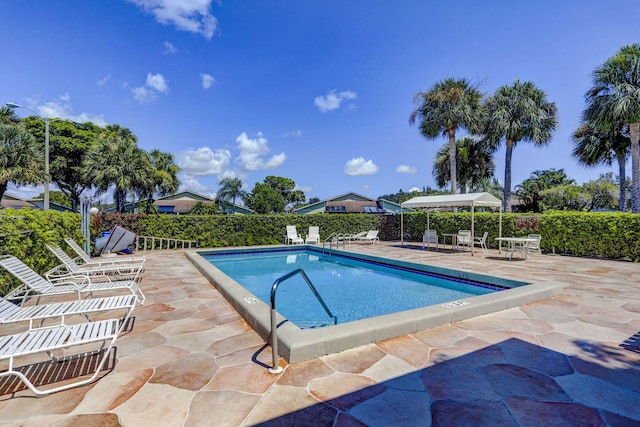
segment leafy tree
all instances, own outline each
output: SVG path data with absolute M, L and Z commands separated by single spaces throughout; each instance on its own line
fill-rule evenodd
M 86 154 L 95 144 L 99 134 L 103 129 L 89 122 L 80 124 L 69 120 L 51 119 L 50 124 L 50 174 L 52 182 L 70 199 L 70 205 L 74 212 L 78 212 L 81 194 L 92 185 L 82 175 L 82 167 Z M 35 116 L 31 116 L 23 119 L 24 127 L 39 141 L 45 141 L 45 126 L 41 119 Z
M 584 183 L 582 187 L 591 197 L 592 202 L 588 209 L 590 211 L 595 209 L 614 210 L 620 206 L 618 201 L 622 200 L 619 193 L 619 188 L 614 179 L 613 174 L 610 172 L 606 174 L 601 174 L 598 179 Z
M 566 185 L 571 185 L 576 184 L 574 180 L 568 178 L 564 169 L 551 169 L 547 170 L 537 170 L 533 172 L 529 178 L 523 181 L 520 185 L 516 186 L 516 193 L 523 205 L 521 210 L 527 212 L 541 212 L 540 199 L 540 193 L 544 190 L 555 186 Z
M 511 211 L 511 169 L 513 148 L 521 141 L 530 142 L 537 146 L 543 146 L 548 144 L 557 125 L 557 109 L 554 103 L 548 101 L 545 93 L 529 81 L 523 83 L 516 79 L 511 86 L 503 86 L 497 89 L 494 95 L 487 100 L 488 118 L 485 134 L 497 150 L 503 137 L 506 141 L 506 151 L 504 189 L 503 203 L 505 212 Z
M 456 152 L 457 158 L 455 164 L 458 169 L 456 175 L 460 184 L 460 193 L 466 193 L 468 187 L 475 186 L 483 180 L 492 178 L 495 171 L 495 165 L 492 159 L 492 151 L 489 145 L 485 141 L 470 137 L 466 137 L 456 141 Z M 450 177 L 450 152 L 448 144 L 444 144 L 436 153 L 433 169 L 433 175 L 439 188 L 444 188 L 449 181 Z
M 196 215 L 212 215 L 219 214 L 220 210 L 218 208 L 215 204 L 206 204 L 201 201 L 197 201 L 189 212 L 189 214 Z
M 572 184 L 563 184 L 541 190 L 539 194 L 539 202 L 541 211 L 552 210 L 565 210 L 580 211 L 587 210 L 592 203 L 592 199 L 590 195 L 579 186 Z
M 44 160 L 44 155 L 40 146 L 32 135 L 24 130 L 11 108 L 5 107 L 0 107 L 0 200 L 4 194 L 10 182 L 20 185 L 33 185 L 41 183 L 45 180 L 43 164 Z
M 480 180 L 476 183 L 472 184 L 470 187 L 470 192 L 487 192 L 493 195 L 501 200 L 504 194 L 504 189 L 497 178 L 493 177 L 494 178 L 487 178 Z
M 180 169 L 175 163 L 173 154 L 164 152 L 154 149 L 148 153 L 150 165 L 151 166 L 149 179 L 144 179 L 142 182 L 143 186 L 141 194 L 146 200 L 146 209 L 145 213 L 149 214 L 153 205 L 153 200 L 155 195 L 165 196 L 174 193 L 180 187 L 180 182 L 177 176 Z
M 593 79 L 593 86 L 586 94 L 587 107 L 583 115 L 585 120 L 593 123 L 597 126 L 606 128 L 612 124 L 625 124 L 629 126 L 632 175 L 632 213 L 640 213 L 640 44 L 636 43 L 622 47 L 617 53 L 595 69 L 592 75 Z
M 148 181 L 152 175 L 149 157 L 145 152 L 137 147 L 135 140 L 113 135 L 101 136 L 96 146 L 91 149 L 87 155 L 84 166 L 84 177 L 94 184 L 99 193 L 103 193 L 113 186 L 114 201 L 119 212 L 124 214 L 127 192 L 131 190 L 138 191 L 149 186 Z
M 618 163 L 619 177 L 619 182 L 618 182 L 620 195 L 618 207 L 620 211 L 625 211 L 626 193 L 626 160 L 629 152 L 630 142 L 629 138 L 623 131 L 624 127 L 619 125 L 609 125 L 605 127 L 600 127 L 593 123 L 584 123 L 573 133 L 572 138 L 574 143 L 573 156 L 577 158 L 580 163 L 586 166 L 601 164 L 612 165 L 614 157 Z
M 50 201 L 59 205 L 64 206 L 70 207 L 71 206 L 71 202 L 68 196 L 68 195 L 61 191 L 50 191 L 49 198 L 50 196 Z M 44 198 L 44 193 L 40 193 L 37 197 L 38 198 Z
M 310 198 L 308 202 L 310 204 L 312 204 L 320 202 L 320 199 L 317 197 L 312 197 L 314 198 Z
M 465 128 L 472 133 L 479 132 L 484 122 L 485 110 L 482 104 L 483 93 L 466 79 L 457 79 L 450 78 L 436 82 L 432 88 L 426 92 L 419 92 L 414 98 L 414 102 L 417 106 L 410 116 L 409 121 L 412 125 L 419 119 L 420 131 L 425 138 L 434 139 L 441 134 L 448 137 L 450 172 L 451 194 L 457 194 L 457 175 L 458 169 L 456 165 L 456 131 L 461 128 Z
M 304 201 L 305 199 L 304 194 L 299 190 L 294 190 L 296 184 L 294 180 L 287 178 L 276 176 L 267 176 L 264 181 L 266 185 L 280 193 L 284 200 L 286 205 L 293 203 L 299 200 Z
M 281 193 L 276 190 L 266 183 L 259 183 L 257 182 L 254 187 L 253 191 L 247 196 L 247 205 L 258 213 L 263 214 L 283 213 L 286 205 L 286 202 Z
M 246 201 L 248 194 L 242 188 L 242 182 L 239 178 L 233 177 L 225 177 L 220 182 L 220 187 L 217 194 L 218 198 L 227 202 L 231 202 L 233 209 L 233 213 L 236 214 L 236 200 L 239 199 Z

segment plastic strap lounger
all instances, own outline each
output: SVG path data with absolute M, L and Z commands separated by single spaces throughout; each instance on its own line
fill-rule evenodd
M 89 314 L 97 312 L 125 309 L 126 313 L 125 318 L 129 318 L 136 304 L 136 297 L 132 295 L 119 296 L 68 301 L 56 303 L 21 307 L 9 301 L 4 298 L 0 298 L 0 324 L 16 323 L 21 322 L 29 322 L 29 329 L 34 329 L 34 321 L 43 321 L 46 319 L 59 318 L 61 325 L 65 324 L 65 317 L 76 315 L 83 315 L 88 318 Z
M 89 264 L 79 265 L 65 252 L 60 247 L 45 245 L 63 264 L 45 273 L 46 278 L 51 278 L 68 275 L 69 273 L 87 275 L 91 277 L 100 276 L 104 277 L 109 280 L 109 275 L 123 276 L 128 279 L 135 280 L 144 266 L 142 262 L 136 263 L 111 263 L 103 265 L 97 264 Z
M 10 300 L 22 299 L 22 304 L 31 296 L 59 295 L 64 294 L 75 293 L 79 300 L 82 293 L 87 293 L 91 296 L 95 291 L 122 290 L 126 290 L 137 297 L 138 304 L 144 305 L 145 297 L 136 282 L 132 280 L 116 281 L 92 282 L 88 276 L 70 275 L 51 280 L 47 280 L 41 276 L 14 256 L 8 255 L 0 256 L 0 265 L 22 282 L 22 285 L 15 289 L 4 297 Z
M 0 336 L 0 361 L 8 361 L 8 369 L 0 373 L 0 378 L 13 375 L 17 377 L 36 395 L 41 396 L 90 383 L 96 379 L 109 355 L 119 333 L 127 322 L 120 319 L 111 319 L 102 321 L 83 323 L 70 326 L 66 325 L 36 329 L 12 335 Z M 50 358 L 56 362 L 61 362 L 71 357 L 58 358 L 53 355 L 53 351 L 86 344 L 103 342 L 100 347 L 94 354 L 104 353 L 95 367 L 92 377 L 45 390 L 38 389 L 24 373 L 15 369 L 14 364 L 16 358 L 24 356 L 42 353 L 47 353 Z M 82 355 L 87 355 L 83 351 Z
M 122 257 L 118 256 L 114 258 L 91 258 L 91 256 L 85 252 L 81 246 L 71 238 L 65 238 L 64 240 L 82 260 L 83 260 L 84 264 L 93 264 L 104 265 L 126 263 L 143 264 L 146 259 L 143 257 Z

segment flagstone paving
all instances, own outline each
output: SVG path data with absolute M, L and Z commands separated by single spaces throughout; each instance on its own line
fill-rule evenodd
M 418 246 L 401 246 L 396 242 L 382 242 L 377 245 L 349 245 L 349 250 L 519 280 L 560 281 L 570 286 L 558 297 L 294 364 L 281 363 L 283 374 L 270 375 L 271 350 L 220 294 L 186 259 L 183 251 L 140 252 L 147 260 L 140 284 L 148 299 L 144 306 L 135 308 L 133 327 L 118 339 L 114 363 L 91 385 L 36 398 L 27 390 L 11 392 L 15 388 L 0 383 L 0 424 L 8 426 L 234 426 L 248 425 L 281 426 L 475 426 L 640 426 L 640 265 L 634 263 L 545 255 L 542 260 L 508 260 L 494 250 L 487 254 L 421 250 Z

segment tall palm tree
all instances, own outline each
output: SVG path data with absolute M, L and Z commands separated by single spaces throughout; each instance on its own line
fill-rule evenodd
M 503 136 L 506 141 L 505 173 L 503 202 L 505 211 L 511 211 L 511 169 L 513 148 L 521 141 L 530 142 L 537 146 L 543 146 L 548 144 L 557 125 L 557 109 L 554 103 L 548 101 L 545 93 L 529 81 L 523 83 L 516 79 L 512 85 L 499 87 L 493 96 L 487 100 L 488 118 L 485 134 L 497 150 Z
M 591 166 L 599 164 L 612 165 L 614 157 L 618 164 L 620 198 L 619 205 L 619 211 L 626 211 L 626 160 L 628 156 L 630 144 L 629 138 L 622 132 L 622 128 L 619 126 L 606 129 L 599 128 L 592 123 L 584 123 L 573 133 L 572 138 L 574 143 L 573 156 L 582 164 L 586 166 Z
M 640 44 L 637 43 L 623 47 L 614 55 L 593 71 L 593 86 L 586 94 L 587 107 L 584 113 L 584 117 L 587 121 L 606 126 L 612 123 L 625 124 L 629 126 L 632 175 L 632 213 L 640 213 Z
M 114 190 L 114 201 L 119 212 L 124 214 L 127 194 L 129 190 L 137 191 L 147 186 L 153 175 L 150 160 L 148 154 L 139 148 L 133 140 L 119 136 L 110 135 L 101 137 L 96 146 L 89 151 L 85 160 L 84 169 L 85 176 L 97 188 L 99 193 L 103 193 L 113 186 Z
M 492 151 L 488 145 L 482 140 L 470 137 L 466 137 L 456 141 L 456 164 L 457 170 L 456 174 L 460 187 L 461 193 L 466 193 L 468 188 L 476 186 L 484 180 L 492 178 L 495 171 L 495 165 L 492 159 Z M 449 181 L 450 177 L 450 162 L 449 160 L 450 152 L 448 144 L 444 144 L 436 153 L 433 169 L 433 175 L 439 188 L 444 188 Z
M 239 198 L 245 201 L 248 193 L 242 190 L 242 183 L 240 179 L 235 177 L 226 177 L 220 181 L 220 188 L 218 191 L 217 196 L 222 200 L 232 203 L 233 209 L 234 215 L 236 211 L 236 199 Z
M 148 155 L 152 170 L 152 179 L 148 181 L 149 185 L 147 188 L 143 189 L 142 194 L 147 198 L 146 209 L 146 214 L 150 213 L 153 202 L 154 195 L 166 196 L 175 192 L 180 187 L 180 182 L 177 176 L 180 169 L 175 163 L 173 154 L 161 151 L 157 149 L 153 149 Z
M 479 131 L 484 123 L 485 111 L 481 101 L 483 97 L 483 93 L 466 79 L 457 79 L 449 78 L 442 81 L 436 82 L 432 88 L 425 92 L 419 92 L 414 98 L 414 102 L 417 106 L 410 116 L 409 123 L 414 124 L 418 119 L 422 135 L 428 139 L 434 139 L 442 134 L 448 138 L 450 169 L 451 194 L 457 193 L 456 140 L 456 131 L 461 128 L 465 128 L 472 133 Z
M 42 159 L 43 161 L 44 156 L 42 151 L 32 135 L 24 131 L 20 126 L 4 124 L 0 124 L 0 200 L 1 200 L 10 182 L 20 185 L 38 184 L 43 182 L 45 178 Z

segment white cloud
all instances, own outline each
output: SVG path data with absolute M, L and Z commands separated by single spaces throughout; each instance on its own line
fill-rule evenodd
M 97 81 L 98 86 L 103 86 L 111 79 L 111 75 L 109 75 Z
M 357 94 L 352 91 L 348 91 L 337 92 L 335 89 L 330 91 L 324 96 L 317 96 L 314 100 L 314 105 L 322 112 L 328 112 L 340 108 L 341 104 L 346 100 L 352 100 L 357 98 Z M 355 105 L 352 104 L 347 107 L 349 109 L 355 109 Z
M 177 163 L 186 175 L 193 176 L 221 175 L 228 171 L 231 157 L 230 151 L 226 149 L 211 150 L 208 146 L 196 149 L 190 148 L 181 152 L 177 156 Z
M 168 94 L 169 88 L 166 80 L 163 75 L 158 73 L 156 74 L 148 73 L 147 76 L 145 86 L 136 87 L 131 89 L 135 99 L 140 103 L 144 104 L 157 98 L 159 93 Z
M 181 191 L 188 190 L 194 191 L 201 194 L 208 190 L 208 186 L 205 185 L 199 182 L 198 179 L 193 176 L 186 174 L 180 173 L 178 174 L 181 184 L 180 189 Z
M 236 158 L 236 162 L 240 164 L 240 167 L 243 172 L 269 169 L 273 169 L 282 165 L 286 159 L 286 154 L 282 153 L 275 155 L 268 159 L 264 158 L 269 153 L 268 140 L 264 138 L 261 132 L 257 132 L 255 140 L 250 138 L 244 132 L 236 138 L 237 148 L 240 152 L 239 156 Z
M 146 85 L 161 93 L 168 94 L 169 90 L 167 83 L 163 75 L 157 74 L 148 73 L 146 83 Z
M 205 89 L 208 89 L 212 87 L 216 82 L 215 78 L 211 75 L 206 73 L 201 73 L 200 75 L 202 83 L 202 87 Z
M 168 55 L 177 53 L 178 51 L 176 47 L 171 43 L 167 41 L 164 42 L 165 51 L 164 49 L 164 54 Z
M 166 25 L 172 25 L 180 30 L 202 35 L 204 37 L 209 40 L 215 34 L 218 24 L 217 19 L 212 15 L 210 11 L 212 0 L 127 0 L 142 9 L 147 13 L 152 14 L 159 23 Z
M 413 174 L 417 173 L 417 168 L 413 167 L 414 166 L 403 165 L 399 165 L 396 169 L 396 173 L 403 174 Z
M 52 118 L 57 118 L 71 120 L 78 123 L 91 122 L 99 126 L 105 126 L 107 123 L 102 114 L 98 115 L 84 112 L 80 113 L 74 113 L 71 102 L 71 96 L 67 92 L 57 98 L 57 100 L 53 101 L 41 102 L 34 98 L 27 99 L 30 108 L 38 112 L 41 117 Z
M 285 137 L 298 137 L 302 136 L 303 132 L 300 130 L 292 130 L 284 132 L 282 136 Z
M 345 174 L 351 176 L 372 175 L 378 172 L 378 167 L 370 160 L 366 160 L 362 157 L 358 157 L 360 158 L 355 158 L 348 161 L 345 166 L 344 171 Z

